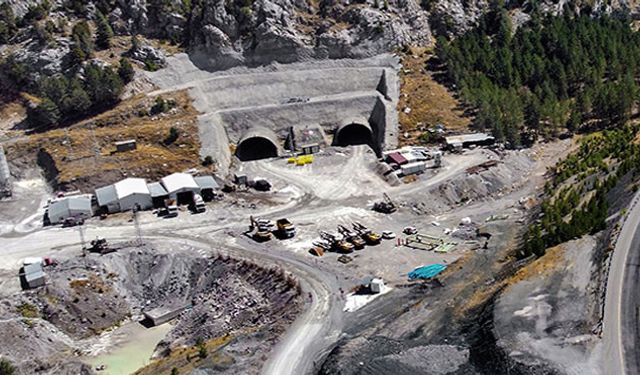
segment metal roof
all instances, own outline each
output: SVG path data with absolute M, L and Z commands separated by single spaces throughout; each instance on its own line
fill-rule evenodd
M 199 187 L 192 175 L 185 173 L 175 173 L 165 177 L 160 181 L 169 194 L 178 191 L 182 189 L 199 189 Z
M 154 198 L 168 195 L 167 191 L 165 189 L 162 185 L 162 184 L 158 182 L 154 182 L 154 183 L 147 184 L 147 186 L 151 196 L 152 197 Z
M 128 178 L 114 184 L 115 191 L 118 199 L 121 199 L 128 196 L 135 194 L 139 194 L 150 195 L 150 192 L 148 188 L 145 180 L 141 178 Z
M 39 263 L 34 263 L 24 266 L 25 280 L 28 282 L 39 279 L 40 278 L 44 278 L 45 275 L 41 264 Z
M 52 202 L 49 206 L 48 211 L 49 217 L 67 216 L 71 214 L 71 211 L 77 211 L 84 212 L 90 215 L 92 214 L 91 199 L 91 195 L 81 195 L 77 196 L 66 197 L 62 199 Z
M 220 187 L 212 176 L 207 175 L 205 176 L 198 176 L 194 178 L 196 182 L 201 189 L 217 189 Z
M 480 142 L 484 141 L 493 140 L 494 137 L 486 133 L 469 133 L 471 134 L 466 134 L 451 136 L 445 138 L 447 144 L 457 144 L 469 142 Z
M 99 206 L 105 206 L 113 203 L 117 201 L 117 194 L 114 185 L 109 185 L 104 187 L 96 189 L 95 193 L 97 200 Z
M 399 165 L 404 164 L 406 164 L 408 161 L 405 157 L 398 152 L 394 152 L 387 155 L 387 157 L 393 162 Z

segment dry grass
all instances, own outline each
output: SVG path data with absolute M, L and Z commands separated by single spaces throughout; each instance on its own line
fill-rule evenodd
M 188 374 L 197 367 L 219 365 L 231 365 L 234 360 L 230 356 L 217 352 L 230 342 L 234 338 L 230 334 L 204 342 L 208 354 L 206 358 L 200 358 L 198 355 L 198 350 L 197 346 L 180 348 L 173 350 L 168 356 L 155 361 L 143 368 L 135 372 L 136 375 L 151 375 L 170 374 L 173 368 L 177 368 L 180 374 Z
M 20 132 L 12 129 L 14 126 L 26 118 L 26 108 L 18 101 L 14 101 L 0 106 L 0 138 L 5 137 L 9 137 L 16 136 L 20 135 Z
M 408 53 L 402 55 L 402 62 L 403 68 L 400 74 L 401 88 L 398 106 L 400 129 L 400 145 L 415 144 L 419 142 L 418 138 L 426 128 L 434 126 L 439 123 L 443 123 L 448 130 L 464 132 L 468 130 L 471 122 L 471 118 L 465 117 L 458 101 L 447 88 L 434 80 L 432 73 L 426 70 L 426 63 L 432 53 L 425 48 L 412 47 Z M 404 112 L 405 108 L 412 109 L 408 114 Z M 409 137 L 405 138 L 403 133 L 408 133 Z
M 454 314 L 459 318 L 466 316 L 475 311 L 499 291 L 504 288 L 508 288 L 524 280 L 545 276 L 565 265 L 563 244 L 558 246 L 547 249 L 546 254 L 525 266 L 521 268 L 514 274 L 509 277 L 496 281 L 484 287 L 480 287 L 476 288 L 469 298 L 465 298 L 462 304 L 457 307 Z M 468 284 L 482 285 L 483 281 L 483 277 L 478 277 L 473 280 L 468 280 Z
M 564 265 L 564 248 L 562 244 L 554 247 L 547 249 L 546 254 L 524 267 L 520 269 L 512 276 L 506 280 L 506 286 L 508 287 L 514 285 L 518 282 L 536 277 L 544 276 L 556 270 L 560 267 Z
M 93 188 L 114 182 L 123 177 L 132 176 L 156 179 L 168 174 L 199 166 L 199 152 L 200 146 L 197 127 L 197 111 L 191 106 L 191 100 L 186 92 L 180 91 L 162 96 L 167 100 L 172 99 L 177 103 L 175 108 L 166 113 L 153 116 L 140 114 L 141 111 L 148 111 L 153 105 L 154 99 L 142 95 L 126 100 L 113 109 L 64 129 L 56 129 L 44 133 L 32 135 L 7 146 L 7 154 L 11 158 L 32 157 L 41 149 L 48 153 L 52 158 L 58 171 L 57 182 L 64 187 L 71 187 L 89 191 Z M 137 150 L 115 153 L 114 142 L 135 138 L 137 142 Z M 173 144 L 165 145 L 163 141 L 167 138 L 172 127 L 178 129 L 179 137 Z
M 94 274 L 90 274 L 87 278 L 81 279 L 74 279 L 69 282 L 70 287 L 78 293 L 82 293 L 84 291 L 89 291 L 101 293 L 105 293 L 110 291 L 111 287 L 99 276 Z

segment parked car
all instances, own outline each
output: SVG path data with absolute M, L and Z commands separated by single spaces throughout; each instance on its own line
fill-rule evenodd
M 382 233 L 382 237 L 387 240 L 396 238 L 396 234 L 394 232 L 390 231 L 383 231 Z
M 403 233 L 409 235 L 414 235 L 418 233 L 418 230 L 414 227 L 410 226 L 403 228 Z

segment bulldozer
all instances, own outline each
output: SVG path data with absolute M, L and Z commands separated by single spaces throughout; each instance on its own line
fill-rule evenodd
M 360 250 L 364 248 L 367 242 L 363 239 L 356 233 L 350 230 L 342 225 L 338 225 L 338 230 L 342 235 L 344 240 L 348 241 L 354 245 L 355 250 Z
M 360 223 L 356 222 L 352 224 L 354 229 L 359 236 L 366 241 L 367 244 L 372 245 L 376 245 L 380 243 L 382 238 L 380 234 L 374 232 Z
M 393 213 L 397 211 L 397 207 L 396 205 L 391 199 L 387 193 L 383 193 L 383 201 L 377 202 L 374 203 L 373 210 L 377 212 L 388 214 L 389 214 Z
M 335 235 L 322 231 L 320 233 L 321 239 L 330 243 L 333 249 L 338 252 L 344 254 L 353 252 L 355 246 L 351 243 L 342 239 L 338 239 Z

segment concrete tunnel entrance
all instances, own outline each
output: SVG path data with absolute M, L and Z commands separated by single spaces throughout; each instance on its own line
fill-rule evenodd
M 342 126 L 337 131 L 335 135 L 334 144 L 338 146 L 360 145 L 364 144 L 371 145 L 373 144 L 373 133 L 369 126 L 354 122 Z
M 236 156 L 242 161 L 249 161 L 277 157 L 280 153 L 279 142 L 279 138 L 272 130 L 258 126 L 250 129 L 241 137 L 237 145 L 236 152 Z
M 237 157 L 242 161 L 248 161 L 276 157 L 278 156 L 278 148 L 272 141 L 266 138 L 257 136 L 255 137 L 248 138 L 240 142 L 237 147 L 236 152 Z

